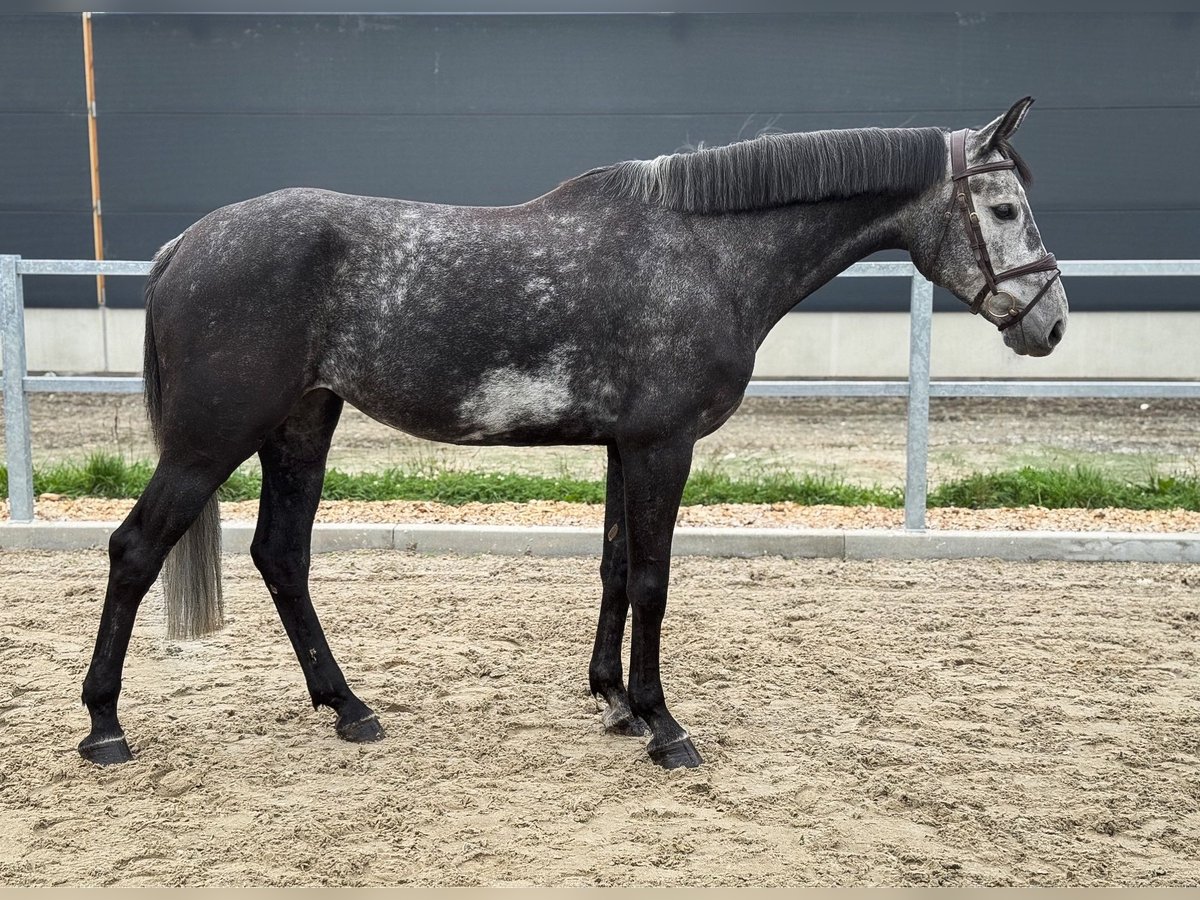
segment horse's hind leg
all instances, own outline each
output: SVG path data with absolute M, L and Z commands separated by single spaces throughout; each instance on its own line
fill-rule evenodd
M 625 517 L 624 479 L 620 455 L 615 446 L 609 445 L 608 452 L 605 515 L 605 533 L 601 564 L 602 598 L 593 653 L 589 669 L 589 684 L 593 696 L 603 698 L 607 705 L 603 718 L 605 729 L 610 733 L 634 736 L 645 735 L 645 723 L 632 713 L 623 677 L 621 650 L 629 605 L 627 592 L 628 552 Z
M 88 760 L 103 765 L 127 761 L 132 757 L 116 714 L 121 685 L 122 671 L 138 607 L 160 570 L 169 551 L 198 517 L 208 501 L 241 460 L 232 458 L 224 462 L 164 452 L 149 484 L 129 515 L 111 536 L 109 544 L 110 570 L 104 605 L 92 660 L 83 685 L 83 699 L 91 718 L 91 731 L 79 746 L 79 752 Z
M 373 711 L 351 692 L 327 642 L 311 601 L 308 584 L 312 525 L 319 502 L 329 445 L 343 405 L 341 398 L 323 389 L 305 395 L 287 418 L 265 441 L 259 452 L 263 474 L 259 517 L 251 554 L 273 598 L 285 630 L 299 659 L 314 707 L 325 705 L 337 713 L 336 731 L 343 739 L 359 742 L 378 740 L 384 733 Z

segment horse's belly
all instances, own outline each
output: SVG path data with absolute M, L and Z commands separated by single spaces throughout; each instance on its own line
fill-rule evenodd
M 421 388 L 418 379 L 410 379 L 407 385 L 361 389 L 356 386 L 330 385 L 333 390 L 369 417 L 416 437 L 447 443 L 477 445 L 524 445 L 602 443 L 610 437 L 614 418 L 595 397 L 579 396 L 565 379 L 546 373 L 501 368 L 476 384 L 470 392 L 461 395 L 449 385 L 430 383 Z

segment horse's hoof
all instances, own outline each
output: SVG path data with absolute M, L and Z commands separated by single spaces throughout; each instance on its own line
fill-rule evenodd
M 656 747 L 652 743 L 647 749 L 652 761 L 665 769 L 688 768 L 694 768 L 700 766 L 703 760 L 690 739 L 686 737 L 662 746 Z
M 372 713 L 367 716 L 350 722 L 344 723 L 339 720 L 336 727 L 337 734 L 344 740 L 357 743 L 364 743 L 377 741 L 385 737 L 385 732 L 376 715 Z
M 634 715 L 628 710 L 616 714 L 610 707 L 603 715 L 602 720 L 606 733 L 623 736 L 640 737 L 647 733 L 647 727 L 642 719 Z
M 79 744 L 78 749 L 83 758 L 97 765 L 105 766 L 123 763 L 131 761 L 133 757 L 123 733 L 119 735 L 96 739 L 89 737 Z

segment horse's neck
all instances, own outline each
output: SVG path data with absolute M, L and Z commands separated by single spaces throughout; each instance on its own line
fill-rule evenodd
M 754 267 L 765 276 L 744 301 L 752 305 L 757 344 L 761 342 L 774 325 L 799 302 L 856 262 L 877 251 L 888 249 L 907 249 L 901 215 L 912 201 L 894 198 L 855 197 L 817 203 L 797 204 L 761 212 L 752 227 L 760 229 L 760 239 L 746 239 L 745 269 L 748 273 Z

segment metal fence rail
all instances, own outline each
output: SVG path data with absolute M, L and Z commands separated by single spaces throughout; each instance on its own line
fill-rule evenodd
M 856 264 L 837 277 L 905 277 L 910 279 L 910 350 L 908 379 L 904 381 L 751 381 L 747 396 L 804 397 L 907 397 L 905 530 L 925 529 L 928 460 L 929 404 L 930 397 L 1018 397 L 1167 398 L 1200 397 L 1200 381 L 930 381 L 930 362 L 933 285 L 922 277 L 910 262 L 866 262 Z M 34 504 L 28 396 L 32 393 L 136 393 L 142 390 L 142 378 L 31 376 L 27 375 L 22 278 L 28 275 L 77 275 L 146 276 L 152 263 L 140 261 L 30 260 L 12 255 L 0 255 L 0 337 L 2 341 L 6 449 L 9 483 L 10 521 L 27 522 L 34 518 Z M 1181 276 L 1200 277 L 1200 260 L 1088 260 L 1059 262 L 1064 277 L 1104 277 Z

